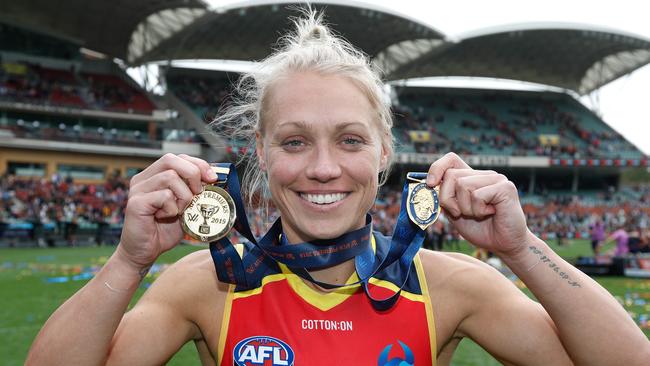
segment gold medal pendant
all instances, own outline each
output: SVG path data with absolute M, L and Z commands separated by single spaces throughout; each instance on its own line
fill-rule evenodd
M 228 234 L 234 225 L 236 217 L 236 212 L 234 202 L 232 198 L 227 191 L 222 188 L 212 185 L 206 185 L 201 193 L 195 195 L 190 203 L 183 212 L 181 219 L 183 230 L 191 237 L 202 242 L 211 242 L 222 238 Z
M 438 219 L 440 212 L 440 206 L 437 188 L 430 188 L 424 181 L 414 179 L 409 177 L 408 179 L 415 182 L 408 184 L 407 211 L 408 215 L 411 221 L 424 230 L 431 225 Z

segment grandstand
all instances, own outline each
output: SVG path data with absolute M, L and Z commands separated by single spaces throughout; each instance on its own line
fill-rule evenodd
M 0 56 L 0 174 L 46 178 L 56 175 L 72 178 L 81 182 L 102 182 L 117 170 L 124 177 L 132 176 L 166 152 L 202 155 L 203 139 L 197 134 L 192 135 L 181 120 L 173 118 L 166 104 L 144 90 L 108 57 L 91 57 L 81 52 L 79 44 L 22 27 L 0 23 L 0 39 L 12 41 L 1 43 Z
M 395 106 L 397 113 L 396 136 L 410 137 L 411 142 L 404 146 L 409 151 L 423 152 L 452 151 L 468 155 L 547 156 L 552 158 L 573 159 L 587 158 L 594 159 L 644 159 L 643 154 L 607 125 L 597 116 L 570 96 L 562 93 L 488 90 L 446 89 L 422 88 L 402 88 L 399 92 L 399 104 Z M 428 137 L 415 131 L 429 132 Z
M 276 35 L 288 26 L 289 8 L 275 4 L 251 2 L 211 11 L 203 2 L 143 2 L 137 9 L 125 3 L 118 7 L 94 2 L 83 22 L 56 24 L 39 21 L 48 7 L 38 2 L 13 4 L 0 19 L 0 173 L 22 178 L 72 179 L 76 184 L 98 185 L 115 174 L 128 179 L 164 152 L 185 153 L 211 160 L 236 159 L 251 148 L 243 142 L 214 136 L 208 126 L 239 74 L 171 66 L 173 59 L 206 58 L 257 60 L 267 56 Z M 515 91 L 459 88 L 409 87 L 399 82 L 393 82 L 394 136 L 398 142 L 397 173 L 389 181 L 398 184 L 400 174 L 408 170 L 421 170 L 446 151 L 456 151 L 474 167 L 497 170 L 509 176 L 519 187 L 524 203 L 538 207 L 551 198 L 562 200 L 578 195 L 589 207 L 604 207 L 621 199 L 636 197 L 627 187 L 620 187 L 620 177 L 625 168 L 648 167 L 648 158 L 574 98 L 588 92 L 650 61 L 648 54 L 634 50 L 650 48 L 650 41 L 617 31 L 570 24 L 529 24 L 499 27 L 475 32 L 453 41 L 434 28 L 393 11 L 365 4 L 327 3 L 328 18 L 340 33 L 367 52 L 387 73 L 388 80 L 426 76 L 486 76 L 548 84 L 565 91 Z M 155 95 L 138 85 L 125 73 L 125 65 L 134 66 L 158 60 L 160 73 L 154 83 L 163 87 L 164 96 Z M 80 2 L 74 0 L 58 13 L 62 20 L 69 14 Z M 224 35 L 240 34 L 235 42 Z M 95 28 L 93 21 L 105 24 L 102 29 Z M 115 22 L 103 22 L 108 16 Z M 372 37 L 365 30 L 374 29 Z M 596 64 L 601 72 L 593 73 Z

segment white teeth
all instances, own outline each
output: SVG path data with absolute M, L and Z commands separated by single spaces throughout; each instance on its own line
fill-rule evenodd
M 301 193 L 301 197 L 313 203 L 320 204 L 330 204 L 341 200 L 347 196 L 347 193 L 322 194 L 307 194 Z

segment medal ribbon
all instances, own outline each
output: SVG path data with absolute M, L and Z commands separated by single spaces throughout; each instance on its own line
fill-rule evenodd
M 424 231 L 408 219 L 407 210 L 408 182 L 404 186 L 400 211 L 389 249 L 375 252 L 370 243 L 370 238 L 372 225 L 370 215 L 366 215 L 366 226 L 331 240 L 320 240 L 296 244 L 289 244 L 282 232 L 281 218 L 277 220 L 268 231 L 258 242 L 251 231 L 241 196 L 239 182 L 234 165 L 230 163 L 218 163 L 212 165 L 229 169 L 229 174 L 217 173 L 219 182 L 226 182 L 227 190 L 233 198 L 237 215 L 234 228 L 250 241 L 251 245 L 245 245 L 245 251 L 241 257 L 229 239 L 225 237 L 210 243 L 210 250 L 219 280 L 245 288 L 249 288 L 260 283 L 266 267 L 277 267 L 276 262 L 284 264 L 291 269 L 293 273 L 317 285 L 328 289 L 352 286 L 360 284 L 375 309 L 382 311 L 391 308 L 397 300 L 410 275 L 413 259 L 421 246 L 424 238 Z M 307 270 L 335 265 L 355 258 L 355 269 L 360 281 L 351 284 L 339 285 L 324 283 L 313 279 Z M 372 296 L 368 284 L 373 275 L 392 266 L 398 266 L 399 273 L 403 274 L 403 281 L 397 292 L 387 298 L 377 299 Z M 423 173 L 409 173 L 409 177 L 423 179 L 418 174 L 427 175 Z

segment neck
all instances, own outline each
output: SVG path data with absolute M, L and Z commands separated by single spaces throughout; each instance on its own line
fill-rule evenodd
M 330 267 L 309 271 L 310 275 L 317 281 L 331 284 L 342 285 L 346 283 L 349 278 L 355 271 L 355 262 L 353 258 L 344 262 Z M 327 292 L 337 291 L 335 289 L 325 289 L 317 285 L 303 279 L 303 282 L 320 291 Z
M 348 255 L 347 259 L 341 258 L 344 262 L 338 262 L 330 261 L 329 265 L 324 262 L 325 267 L 309 270 L 311 277 L 316 281 L 336 285 L 344 285 L 356 270 L 354 257 L 350 258 Z M 322 239 L 319 244 L 312 240 L 311 244 L 317 245 L 321 244 L 327 246 L 337 244 L 345 245 L 345 243 L 351 244 L 358 241 L 364 245 L 370 245 L 372 232 L 369 226 L 366 231 L 353 233 L 351 232 L 343 235 L 337 238 L 329 239 Z M 298 244 L 303 241 L 298 239 L 291 230 L 289 230 L 283 225 L 283 235 L 286 239 L 285 244 L 290 246 L 294 243 Z M 304 280 L 308 285 L 317 290 L 325 292 L 330 292 L 334 290 L 326 289 L 319 286 L 308 281 Z M 369 225 L 371 218 L 367 216 L 365 225 Z

